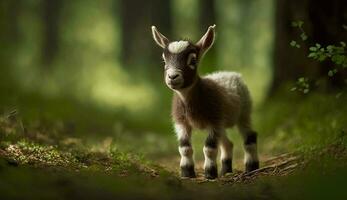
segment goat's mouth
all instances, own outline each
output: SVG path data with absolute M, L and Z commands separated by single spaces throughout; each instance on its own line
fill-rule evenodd
M 167 86 L 172 89 L 179 89 L 183 84 L 183 82 L 181 81 L 167 81 Z

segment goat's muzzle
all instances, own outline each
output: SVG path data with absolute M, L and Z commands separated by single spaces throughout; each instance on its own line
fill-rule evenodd
M 166 83 L 169 88 L 174 89 L 178 89 L 182 87 L 184 82 L 183 76 L 181 71 L 177 69 L 173 69 L 171 68 L 166 71 L 165 80 Z

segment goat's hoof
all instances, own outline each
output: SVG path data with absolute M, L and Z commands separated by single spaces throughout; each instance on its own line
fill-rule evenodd
M 232 160 L 230 159 L 224 159 L 226 160 L 222 160 L 221 176 L 225 175 L 227 173 L 232 173 Z
M 253 161 L 251 162 L 246 162 L 245 166 L 246 170 L 247 173 L 253 171 L 257 169 L 259 169 L 259 161 Z
M 181 177 L 184 178 L 195 178 L 196 176 L 194 168 L 194 165 L 190 165 L 186 166 L 181 166 Z
M 232 173 L 233 172 L 231 168 L 222 168 L 221 170 L 221 174 L 219 175 L 223 176 L 228 173 Z
M 211 167 L 206 167 L 205 170 L 205 178 L 208 179 L 214 179 L 218 177 L 217 166 L 209 166 Z

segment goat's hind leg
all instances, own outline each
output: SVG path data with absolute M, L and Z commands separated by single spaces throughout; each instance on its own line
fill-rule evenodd
M 181 177 L 187 177 L 192 178 L 196 177 L 194 166 L 193 153 L 193 151 L 191 143 L 191 127 L 190 127 L 186 125 L 177 124 L 175 125 L 176 133 L 178 138 L 179 146 L 179 152 L 181 156 L 180 164 L 181 172 Z
M 220 137 L 220 141 L 221 157 L 221 162 L 222 166 L 221 169 L 221 176 L 225 175 L 227 173 L 231 173 L 232 171 L 232 164 L 233 144 L 227 137 L 226 133 L 224 132 Z
M 244 158 L 245 168 L 246 172 L 249 172 L 255 170 L 259 168 L 259 163 L 257 147 L 257 133 L 251 129 L 250 125 L 247 123 L 239 123 L 238 126 L 240 132 L 243 138 L 244 144 L 243 143 L 245 153 Z

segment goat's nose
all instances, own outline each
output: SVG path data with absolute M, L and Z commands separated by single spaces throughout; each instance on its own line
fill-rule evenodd
M 179 75 L 177 74 L 171 74 L 173 75 L 168 75 L 169 78 L 173 80 L 177 78 Z

